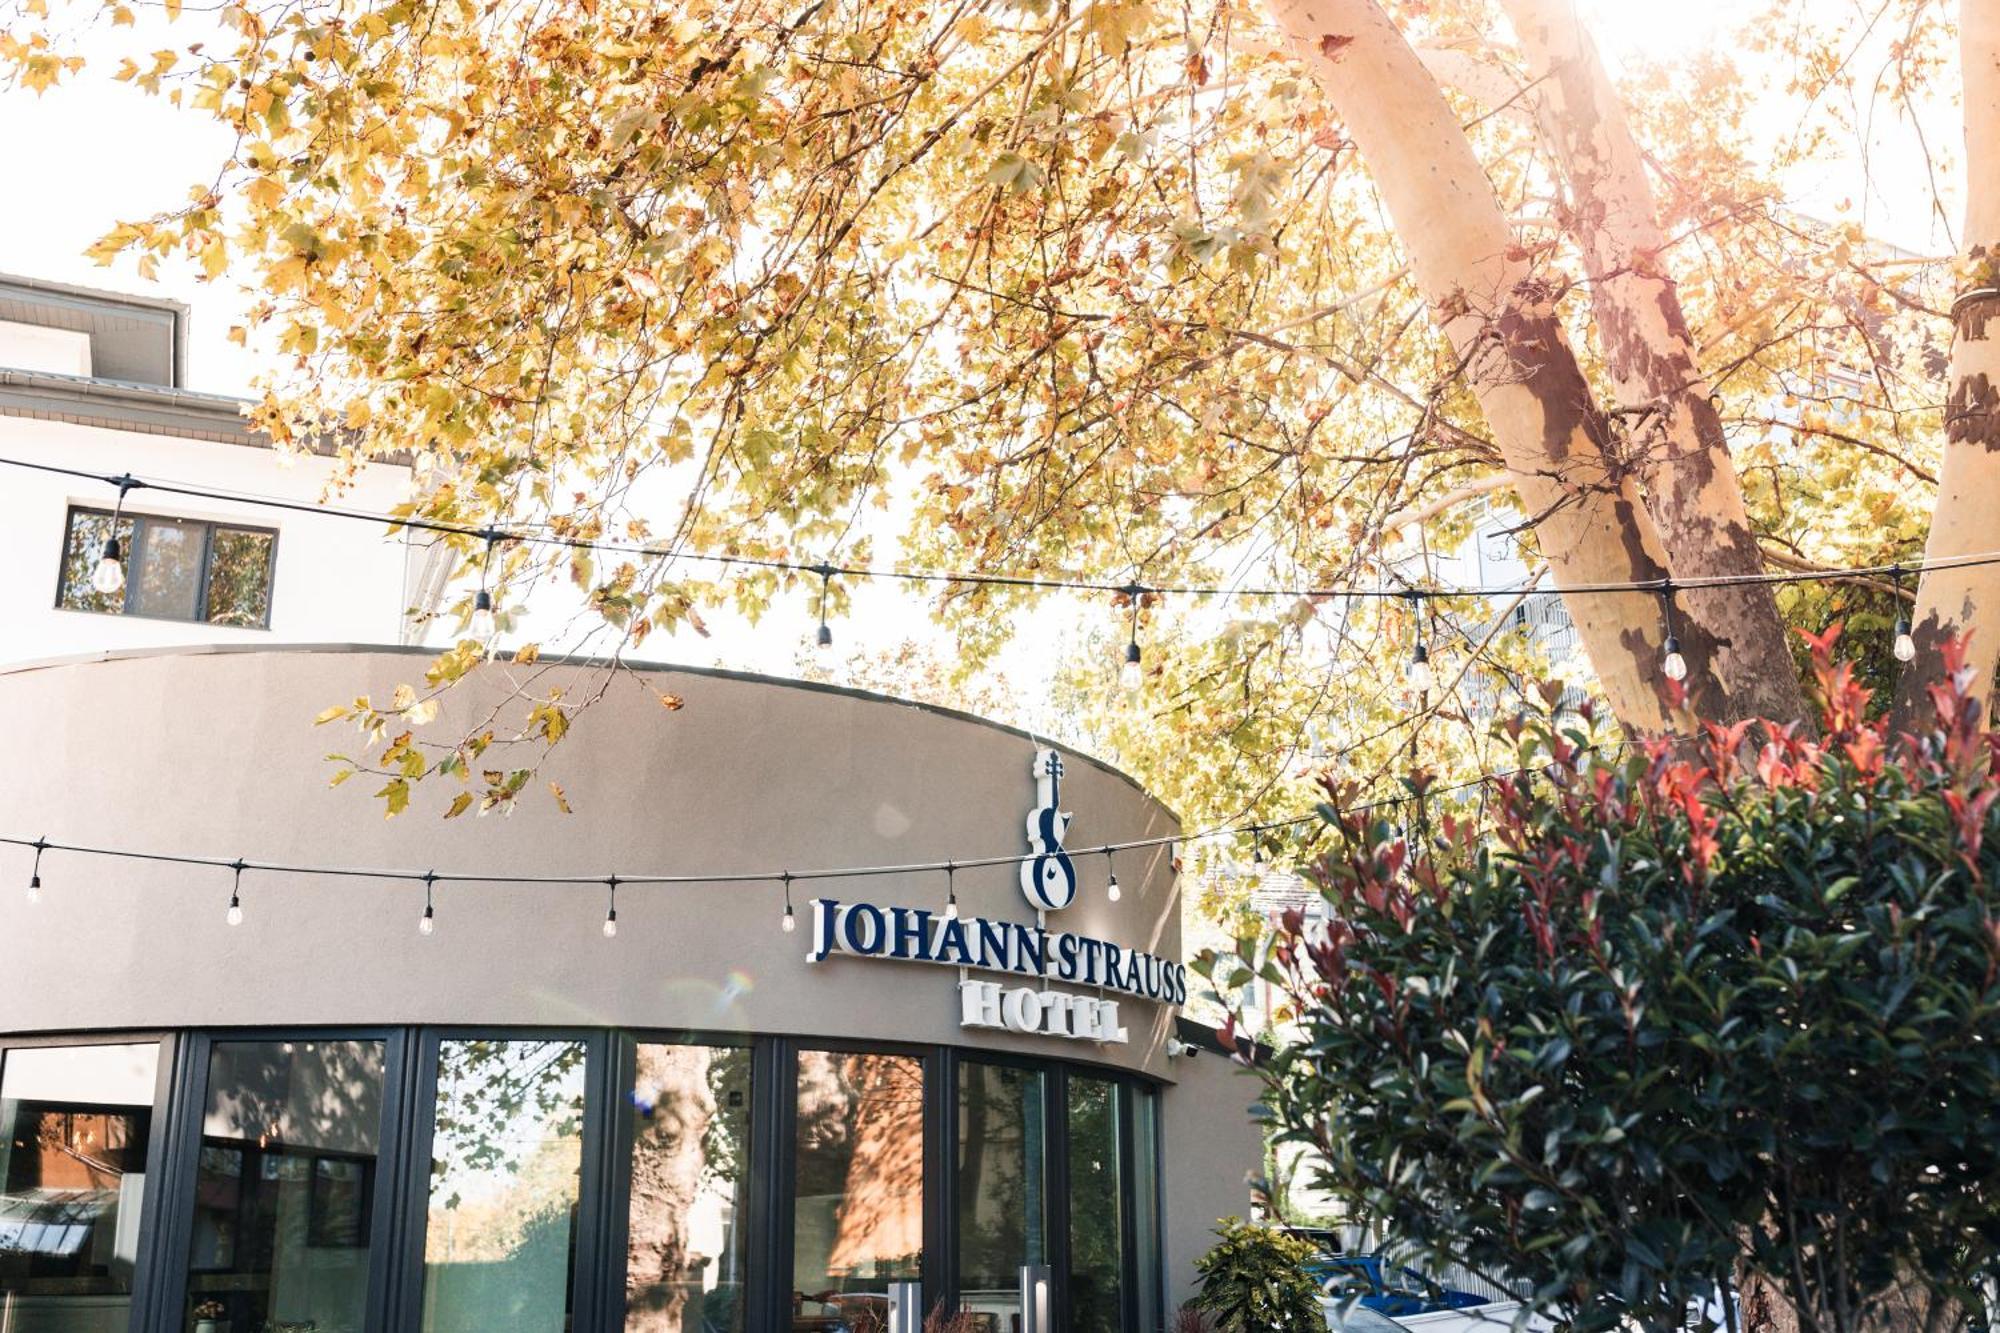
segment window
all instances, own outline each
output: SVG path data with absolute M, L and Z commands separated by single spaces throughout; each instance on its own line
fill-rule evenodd
M 57 605 L 65 609 L 256 628 L 269 627 L 276 531 L 157 516 L 126 514 L 115 520 L 109 511 L 72 507 L 69 512 Z M 116 535 L 124 554 L 127 576 L 122 591 L 102 594 L 91 585 L 91 576 L 107 539 Z
M 801 1050 L 797 1059 L 792 1327 L 799 1330 L 885 1327 L 889 1282 L 920 1279 L 924 1225 L 924 1134 L 925 1089 L 923 1061 L 913 1056 Z
M 314 1329 L 321 1333 L 361 1333 L 374 1257 L 373 1224 L 385 1080 L 385 1044 L 376 1039 L 266 1042 L 217 1042 L 211 1050 L 196 1171 L 187 1296 L 187 1326 L 238 1329 Z
M 1124 1199 L 1119 1112 L 1120 1084 L 1094 1078 L 1071 1076 L 1067 1107 L 1070 1185 L 1069 1327 L 1076 1333 L 1118 1333 L 1123 1326 L 1121 1297 L 1124 1281 Z
M 569 1327 L 573 1301 L 572 1273 L 581 1175 L 586 1046 L 575 1040 L 446 1040 L 439 1044 L 436 1073 L 436 1102 L 423 1252 L 422 1327 L 425 1333 L 561 1333 Z
M 0 1306 L 9 1327 L 62 1329 L 71 1333 L 109 1333 L 127 1328 L 140 1242 L 141 1207 L 146 1186 L 159 1053 L 158 1043 L 124 1045 L 16 1048 L 7 1052 L 0 1073 Z
M 1039 1071 L 966 1060 L 958 1068 L 958 1136 L 956 1150 L 960 1302 L 964 1310 L 997 1317 L 996 1327 L 1009 1327 L 1021 1314 L 1019 1268 L 1047 1262 L 1045 1180 L 1047 1145 L 1044 1098 L 1045 1076 Z
M 751 1052 L 749 1048 L 641 1043 L 636 1048 L 634 1083 L 627 1100 L 631 1149 L 625 1277 L 626 1329 L 641 1333 L 744 1333 L 750 1141 Z

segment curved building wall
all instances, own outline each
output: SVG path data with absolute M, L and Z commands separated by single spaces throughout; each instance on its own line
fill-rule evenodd
M 667 668 L 610 676 L 586 665 L 490 663 L 445 698 L 442 716 L 419 734 L 448 739 L 496 711 L 503 738 L 522 714 L 511 689 L 603 689 L 507 817 L 440 819 L 451 780 L 425 781 L 408 813 L 386 820 L 365 775 L 332 789 L 326 753 L 361 748 L 349 725 L 312 726 L 320 709 L 364 694 L 384 702 L 402 682 L 421 688 L 428 655 L 384 649 L 174 651 L 27 667 L 0 673 L 0 714 L 10 719 L 12 776 L 0 801 L 0 832 L 83 844 L 327 866 L 556 875 L 733 873 L 909 863 L 1020 853 L 1034 794 L 1030 738 L 974 719 L 874 696 L 753 677 Z M 800 929 L 783 933 L 779 884 L 625 885 L 618 894 L 618 938 L 603 938 L 604 885 L 440 884 L 435 935 L 420 936 L 421 884 L 355 877 L 243 875 L 244 924 L 227 928 L 228 870 L 49 853 L 41 905 L 0 894 L 0 935 L 10 940 L 0 979 L 0 1031 L 381 1023 L 590 1026 L 784 1033 L 928 1044 L 964 1044 L 955 968 L 846 957 L 807 962 L 813 896 L 943 909 L 946 878 L 938 871 L 795 884 Z M 1107 901 L 1105 857 L 1080 857 L 1078 901 L 1048 926 L 1179 960 L 1179 895 L 1165 847 L 1120 855 L 1121 902 Z M 1061 795 L 1074 847 L 1174 835 L 1176 818 L 1117 771 L 1068 754 Z M 1172 1081 L 1170 1006 L 1125 1000 L 1125 1045 L 980 1030 L 980 1048 L 1108 1064 Z M 965 915 L 1033 924 L 1012 864 L 958 871 L 955 888 Z M 489 768 L 533 764 L 538 746 L 496 746 Z M 546 791 L 558 781 L 575 813 L 562 815 Z M 655 691 L 686 701 L 668 712 Z

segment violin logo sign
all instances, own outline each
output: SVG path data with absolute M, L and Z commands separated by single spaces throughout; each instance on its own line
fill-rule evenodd
M 1048 930 L 1039 915 L 1068 908 L 1076 898 L 1079 877 L 1063 842 L 1072 816 L 1060 809 L 1062 761 L 1053 750 L 1038 749 L 1033 760 L 1038 803 L 1025 819 L 1029 852 L 1019 864 L 1020 888 L 1039 918 L 1033 925 L 912 908 L 821 898 L 812 901 L 812 947 L 807 959 L 816 964 L 838 954 L 959 967 L 961 1025 L 1108 1043 L 1128 1040 L 1115 995 L 1173 1005 L 1186 1003 L 1186 968 L 1178 962 L 1089 937 Z M 1008 989 L 1003 983 L 966 976 L 973 970 L 1009 974 L 1037 983 Z M 1093 987 L 1095 996 L 1051 990 L 1050 982 Z
M 1077 889 L 1077 873 L 1063 843 L 1072 816 L 1060 810 L 1060 781 L 1064 771 L 1060 757 L 1051 749 L 1037 750 L 1034 765 L 1039 805 L 1027 815 L 1026 826 L 1031 854 L 1020 863 L 1020 884 L 1029 903 L 1040 911 L 1060 911 L 1073 903 Z

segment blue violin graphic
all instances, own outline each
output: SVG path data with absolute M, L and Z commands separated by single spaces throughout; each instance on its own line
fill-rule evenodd
M 1053 750 L 1037 750 L 1033 770 L 1036 776 L 1039 806 L 1026 817 L 1026 831 L 1032 855 L 1021 861 L 1021 888 L 1030 904 L 1041 910 L 1054 911 L 1066 908 L 1074 900 L 1078 882 L 1075 868 L 1062 843 L 1072 816 L 1059 810 L 1062 761 Z

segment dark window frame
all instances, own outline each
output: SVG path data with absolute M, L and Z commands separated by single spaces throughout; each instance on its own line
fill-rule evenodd
M 142 1329 L 149 1312 L 159 1308 L 158 1287 L 162 1278 L 159 1244 L 164 1213 L 171 1190 L 165 1187 L 171 1149 L 177 1072 L 189 1040 L 187 1034 L 169 1030 L 143 1029 L 129 1031 L 51 1032 L 0 1036 L 0 1079 L 4 1079 L 6 1061 L 13 1050 L 156 1044 L 159 1051 L 147 1148 L 148 1184 L 140 1205 L 140 1234 L 129 1300 L 128 1329 Z
M 630 1173 L 629 1117 L 624 1116 L 639 1044 L 653 1042 L 748 1049 L 751 1065 L 746 1236 L 746 1329 L 784 1329 L 790 1288 L 797 1103 L 797 1057 L 800 1050 L 912 1056 L 923 1061 L 925 1081 L 925 1250 L 922 1273 L 926 1307 L 958 1301 L 955 1161 L 959 1065 L 966 1062 L 1028 1069 L 1042 1073 L 1049 1159 L 1045 1164 L 1045 1234 L 1057 1298 L 1058 1328 L 1067 1318 L 1069 1138 L 1067 1112 L 1072 1077 L 1113 1084 L 1119 1136 L 1124 1333 L 1161 1333 L 1138 1325 L 1137 1283 L 1148 1275 L 1158 1283 L 1162 1319 L 1171 1312 L 1171 1275 L 1165 1263 L 1165 1083 L 1141 1072 L 1025 1052 L 853 1038 L 675 1029 L 455 1025 L 229 1027 L 0 1035 L 0 1069 L 11 1048 L 160 1044 L 139 1255 L 131 1295 L 131 1333 L 183 1333 L 196 1177 L 212 1047 L 225 1042 L 379 1040 L 385 1043 L 383 1124 L 370 1223 L 379 1250 L 369 1272 L 368 1328 L 420 1328 L 438 1050 L 446 1040 L 576 1041 L 586 1049 L 571 1326 L 578 1333 L 622 1333 Z M 1137 1247 L 1137 1152 L 1149 1148 L 1162 1186 L 1154 1195 L 1156 1264 L 1151 1274 Z M 1138 1143 L 1135 1106 L 1140 1094 L 1156 1097 L 1152 1144 Z
M 114 616 L 167 623 L 205 625 L 226 629 L 270 631 L 274 599 L 280 529 L 256 524 L 191 517 L 146 511 L 125 511 L 119 516 L 133 525 L 130 549 L 123 553 L 128 575 L 118 611 L 110 611 L 69 604 L 66 599 L 72 585 L 68 582 L 68 553 L 79 515 L 111 519 L 114 511 L 87 504 L 71 504 L 67 507 L 60 551 L 54 606 L 57 610 L 81 614 Z M 148 524 L 155 522 L 198 527 L 202 530 L 200 564 L 195 576 L 196 592 L 195 614 L 190 617 L 144 613 L 132 609 L 135 581 L 130 575 L 138 568 Z M 270 538 L 264 583 L 265 590 L 262 620 L 252 625 L 210 620 L 209 591 L 217 532 L 240 533 Z

